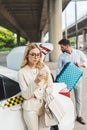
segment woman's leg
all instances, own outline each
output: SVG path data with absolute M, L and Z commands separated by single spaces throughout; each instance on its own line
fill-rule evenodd
M 23 114 L 25 122 L 27 126 L 28 130 L 38 130 L 38 116 L 36 112 L 32 111 L 31 112 L 27 111 L 23 111 Z
M 45 118 L 43 114 L 41 117 L 40 115 L 39 122 L 39 130 L 50 130 L 50 127 L 47 127 L 45 124 Z

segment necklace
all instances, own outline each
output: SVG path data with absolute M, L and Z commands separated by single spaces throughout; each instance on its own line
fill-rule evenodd
M 37 73 L 37 69 L 35 68 L 36 69 L 32 69 L 33 76 L 34 75 L 38 74 Z
M 35 68 L 36 69 L 32 69 L 32 76 L 35 80 L 37 73 L 37 69 Z

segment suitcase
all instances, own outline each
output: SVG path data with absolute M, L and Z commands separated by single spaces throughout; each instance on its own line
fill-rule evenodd
M 56 76 L 56 80 L 54 81 L 59 82 L 64 82 L 67 86 L 69 89 L 70 92 L 75 86 L 78 81 L 83 74 L 83 71 L 78 67 L 74 64 L 70 62 L 68 62 L 64 67 L 60 73 L 58 73 L 60 74 Z

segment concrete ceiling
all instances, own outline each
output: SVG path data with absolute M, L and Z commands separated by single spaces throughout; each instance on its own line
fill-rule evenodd
M 0 26 L 2 26 L 14 32 L 14 33 L 18 33 L 19 34 L 23 37 L 29 40 L 30 41 L 40 41 L 40 36 L 41 32 L 44 28 L 47 22 L 47 14 L 48 0 L 0 0 Z M 62 6 L 63 8 L 61 9 L 65 10 L 64 9 L 67 5 L 70 0 L 62 0 Z

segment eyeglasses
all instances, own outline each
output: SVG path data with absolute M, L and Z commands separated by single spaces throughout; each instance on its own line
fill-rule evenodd
M 40 57 L 40 53 L 35 54 L 37 53 L 30 53 L 28 54 L 35 58 L 37 57 L 38 59 Z

